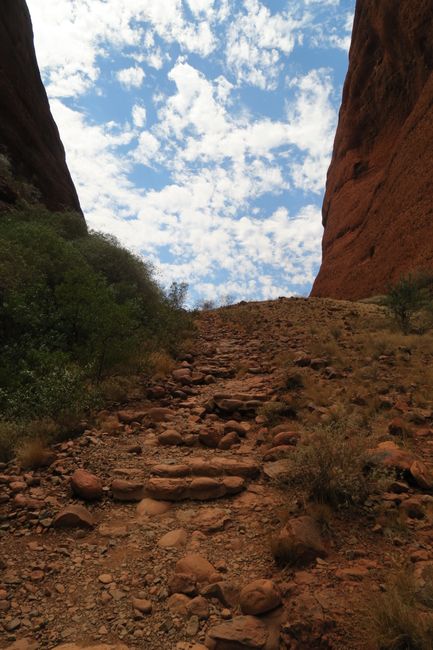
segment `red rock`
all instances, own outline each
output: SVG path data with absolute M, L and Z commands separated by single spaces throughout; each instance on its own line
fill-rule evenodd
M 272 447 L 276 447 L 288 445 L 296 445 L 298 439 L 298 435 L 294 432 L 290 431 L 283 431 L 276 434 L 272 442 Z
M 303 516 L 290 519 L 280 532 L 275 542 L 274 550 L 274 555 L 276 559 L 288 564 L 299 565 L 307 564 L 318 558 L 326 557 L 327 553 L 322 540 L 319 528 L 314 519 L 308 516 Z
M 0 59 L 3 63 L 0 72 L 0 141 L 12 163 L 13 170 L 40 191 L 41 202 L 53 210 L 75 210 L 77 231 L 85 232 L 85 225 L 76 191 L 66 164 L 64 148 L 60 140 L 58 129 L 51 114 L 46 92 L 42 83 L 35 54 L 31 20 L 25 0 L 3 0 L 1 5 L 0 24 Z M 7 179 L 3 175 L 0 179 L 0 210 L 7 204 L 14 203 L 18 197 L 13 187 L 9 185 Z
M 53 528 L 93 528 L 96 524 L 94 517 L 84 506 L 78 505 L 70 505 L 59 512 L 55 517 L 53 521 Z
M 151 422 L 156 423 L 164 422 L 172 420 L 174 417 L 174 412 L 167 408 L 159 407 L 155 407 L 148 410 L 146 415 L 150 420 Z
M 223 436 L 222 432 L 214 429 L 208 430 L 201 430 L 199 434 L 199 439 L 200 443 L 207 447 L 212 448 L 217 448 Z
M 239 445 L 241 441 L 237 433 L 231 432 L 224 435 L 220 440 L 218 444 L 218 448 L 224 450 L 229 450 L 234 446 Z
M 227 493 L 227 494 L 231 495 L 236 494 L 242 491 L 245 487 L 245 481 L 243 477 L 233 476 L 227 476 L 222 478 L 222 483 Z
M 433 79 L 430 65 L 433 37 L 433 9 L 429 2 L 420 3 L 415 11 L 411 2 L 357 0 L 348 74 L 344 85 L 343 99 L 323 208 L 324 237 L 322 265 L 311 295 L 350 299 L 357 299 L 385 292 L 389 283 L 394 282 L 409 271 L 433 268 L 433 225 L 431 214 L 433 191 L 430 172 L 433 166 L 433 151 L 431 145 L 433 134 Z
M 216 573 L 215 569 L 209 561 L 198 554 L 188 554 L 177 562 L 175 571 L 176 573 L 193 575 L 199 583 L 203 583 L 208 582 L 210 577 Z
M 187 480 L 183 479 L 152 478 L 147 481 L 145 486 L 147 494 L 154 499 L 160 500 L 173 501 L 181 500 L 187 497 L 188 484 Z
M 164 514 L 171 508 L 171 504 L 149 498 L 145 498 L 138 503 L 137 508 L 137 514 L 139 517 L 148 516 L 155 516 L 159 515 Z
M 207 500 L 222 497 L 226 491 L 225 485 L 218 481 L 209 477 L 199 477 L 192 480 L 189 486 L 188 491 L 190 498 L 201 500 Z
M 211 650 L 250 650 L 248 649 L 259 650 L 265 648 L 269 634 L 264 624 L 258 619 L 251 616 L 239 616 L 228 622 L 223 623 L 209 629 L 206 639 L 205 646 Z
M 409 470 L 411 475 L 415 480 L 418 486 L 423 489 L 429 490 L 433 490 L 433 474 L 432 470 L 428 468 L 425 464 L 418 460 L 415 460 L 410 466 Z
M 179 446 L 183 445 L 183 439 L 181 435 L 177 431 L 173 430 L 167 430 L 158 436 L 158 442 L 160 445 L 164 445 Z
M 234 420 L 230 420 L 224 423 L 224 432 L 227 433 L 233 432 L 237 433 L 240 437 L 245 437 L 247 432 L 246 428 L 240 423 Z
M 144 495 L 144 487 L 141 482 L 133 481 L 129 481 L 121 479 L 115 479 L 111 485 L 111 490 L 113 494 L 113 498 L 116 500 L 133 502 L 142 500 Z
M 243 614 L 258 615 L 271 611 L 281 604 L 281 593 L 272 580 L 255 580 L 243 588 L 240 593 L 240 606 Z
M 193 574 L 187 573 L 176 573 L 169 579 L 168 584 L 169 591 L 171 594 L 175 593 L 179 593 L 184 594 L 189 596 L 193 596 L 197 595 L 197 582 L 196 578 Z
M 218 599 L 224 606 L 233 608 L 237 607 L 239 603 L 240 593 L 239 588 L 234 583 L 227 581 L 220 581 L 222 582 L 213 583 L 202 588 L 201 592 L 204 596 Z
M 103 494 L 103 487 L 102 482 L 98 477 L 83 469 L 77 469 L 72 475 L 70 479 L 71 487 L 74 494 L 84 500 L 89 501 L 97 500 L 101 498 Z

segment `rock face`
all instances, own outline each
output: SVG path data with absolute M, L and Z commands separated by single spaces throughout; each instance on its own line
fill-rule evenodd
M 12 164 L 12 175 L 32 184 L 39 191 L 41 200 L 50 210 L 73 210 L 82 215 L 77 194 L 65 161 L 65 152 L 59 136 L 59 132 L 51 114 L 46 92 L 42 83 L 34 50 L 32 24 L 25 0 L 2 0 L 0 15 L 0 59 L 2 63 L 0 70 L 0 153 L 6 155 Z M 15 202 L 16 196 L 0 167 L 0 209 Z
M 419 0 L 415 11 L 411 0 L 393 1 L 357 0 L 348 74 L 344 88 L 343 99 L 323 208 L 324 237 L 323 242 L 323 262 L 312 291 L 313 296 L 356 299 L 382 293 L 389 283 L 416 269 L 433 270 L 433 187 L 431 183 L 431 172 L 433 165 L 433 4 L 428 0 Z

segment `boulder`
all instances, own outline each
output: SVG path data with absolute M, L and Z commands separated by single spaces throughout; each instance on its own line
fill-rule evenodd
M 86 501 L 91 501 L 100 499 L 103 495 L 103 487 L 101 479 L 89 472 L 83 469 L 75 470 L 70 479 L 71 488 L 74 494 Z
M 78 505 L 70 505 L 61 510 L 55 517 L 52 524 L 54 528 L 79 528 L 88 529 L 92 528 L 97 524 L 93 516 L 84 506 Z
M 188 554 L 179 560 L 176 564 L 175 572 L 181 574 L 188 574 L 194 576 L 199 583 L 204 583 L 209 582 L 210 578 L 217 573 L 212 564 L 205 558 L 198 554 Z
M 312 562 L 317 558 L 326 558 L 327 552 L 322 540 L 319 528 L 316 521 L 311 516 L 303 516 L 290 519 L 280 532 L 274 542 L 273 554 L 276 559 L 284 563 L 295 565 L 303 565 Z
M 243 588 L 240 593 L 240 606 L 243 614 L 257 615 L 264 614 L 278 607 L 281 603 L 281 595 L 279 590 L 272 580 L 260 579 L 250 583 Z

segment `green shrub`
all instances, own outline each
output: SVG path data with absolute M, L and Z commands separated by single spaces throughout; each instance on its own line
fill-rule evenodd
M 417 276 L 409 275 L 402 278 L 393 286 L 389 290 L 388 294 L 385 298 L 384 303 L 392 315 L 401 331 L 406 335 L 411 331 L 413 318 L 416 313 L 428 303 L 428 290 L 429 284 L 425 276 Z
M 165 350 L 174 355 L 186 334 L 192 330 L 191 316 L 182 308 L 187 288 L 185 284 L 174 284 L 166 294 L 155 279 L 152 266 L 121 246 L 113 237 L 93 232 L 88 233 L 80 216 L 69 213 L 53 213 L 40 206 L 21 205 L 3 216 L 0 225 L 0 411 L 5 420 L 23 422 L 46 417 L 65 423 L 79 422 L 97 403 L 98 396 L 96 387 L 103 379 L 136 366 L 135 359 L 144 348 Z

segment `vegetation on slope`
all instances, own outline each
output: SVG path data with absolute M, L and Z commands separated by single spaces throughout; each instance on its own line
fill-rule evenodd
M 99 386 L 111 375 L 141 370 L 152 352 L 163 350 L 172 355 L 176 353 L 180 342 L 191 326 L 190 318 L 182 308 L 185 286 L 174 284 L 169 292 L 164 292 L 156 281 L 152 267 L 124 248 L 112 237 L 94 232 L 87 233 L 76 215 L 69 213 L 52 213 L 40 206 L 22 205 L 2 215 L 0 223 L 0 410 L 6 454 L 10 452 L 13 437 L 19 437 L 29 421 L 48 418 L 71 429 L 96 402 L 100 396 Z

